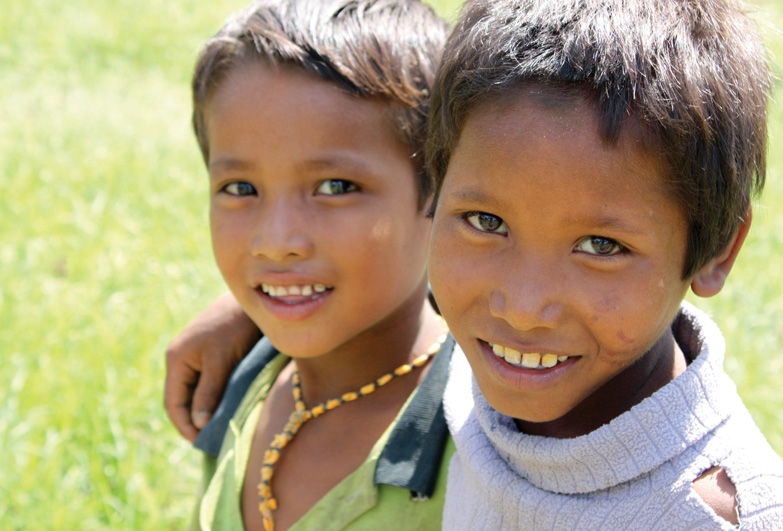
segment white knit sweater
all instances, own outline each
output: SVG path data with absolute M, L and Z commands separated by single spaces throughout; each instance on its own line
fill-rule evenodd
M 624 414 L 585 436 L 569 439 L 555 439 L 519 433 L 512 419 L 497 412 L 484 399 L 461 352 L 455 352 L 444 398 L 446 418 L 458 450 L 450 464 L 443 525 L 445 530 L 697 530 L 732 529 L 731 525 L 718 517 L 690 488 L 694 479 L 714 464 L 724 468 L 737 489 L 741 530 L 783 530 L 783 464 L 755 425 L 723 368 L 725 344 L 718 327 L 703 313 L 685 302 L 674 328 L 678 344 L 695 358 L 684 373 Z

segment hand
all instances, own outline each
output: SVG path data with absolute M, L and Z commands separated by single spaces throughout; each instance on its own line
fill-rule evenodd
M 248 318 L 231 293 L 219 297 L 190 323 L 172 342 L 166 351 L 167 369 L 164 396 L 164 405 L 170 419 L 182 436 L 193 442 L 201 429 L 206 425 L 219 403 L 232 370 L 244 357 L 261 336 L 260 329 Z

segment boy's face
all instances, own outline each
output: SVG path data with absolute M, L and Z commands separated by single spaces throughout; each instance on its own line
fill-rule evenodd
M 213 95 L 205 112 L 208 133 L 212 240 L 217 263 L 229 287 L 246 312 L 281 351 L 296 357 L 311 357 L 330 352 L 396 318 L 417 297 L 423 300 L 430 221 L 418 212 L 415 172 L 409 152 L 395 135 L 385 103 L 349 96 L 333 84 L 293 69 L 248 64 L 232 71 Z
M 485 397 L 497 410 L 515 418 L 537 423 L 558 420 L 606 384 L 616 391 L 607 395 L 621 405 L 632 373 L 640 364 L 630 365 L 655 345 L 654 356 L 671 356 L 672 348 L 659 348 L 689 284 L 681 278 L 686 246 L 687 225 L 678 205 L 665 193 L 660 162 L 640 146 L 631 133 L 625 133 L 616 146 L 608 146 L 599 136 L 593 108 L 579 100 L 547 107 L 533 102 L 530 96 L 520 94 L 504 104 L 484 104 L 471 111 L 450 161 L 434 219 L 430 259 L 430 279 L 437 302 L 452 331 L 465 352 Z M 602 407 L 589 400 L 583 403 Z

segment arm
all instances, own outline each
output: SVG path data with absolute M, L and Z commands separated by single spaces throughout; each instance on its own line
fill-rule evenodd
M 231 372 L 263 334 L 246 315 L 231 294 L 225 294 L 216 299 L 209 307 L 195 318 L 171 343 L 166 352 L 167 370 L 164 395 L 164 405 L 171 421 L 183 436 L 192 442 L 207 423 L 219 403 Z

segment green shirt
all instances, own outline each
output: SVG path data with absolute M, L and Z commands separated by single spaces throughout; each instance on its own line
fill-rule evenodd
M 432 406 L 436 400 L 439 407 L 442 391 L 436 382 L 447 367 L 450 354 L 454 344 L 450 341 L 448 354 L 443 351 L 436 356 L 439 368 L 433 365 L 422 383 L 407 401 L 395 419 L 375 444 L 364 462 L 330 491 L 291 527 L 291 531 L 312 530 L 359 530 L 440 529 L 446 482 L 447 464 L 454 451 L 454 444 L 448 436 L 445 446 L 429 444 L 428 428 L 422 433 L 421 424 L 438 425 L 438 420 Z M 265 397 L 278 375 L 289 359 L 276 352 L 264 365 L 247 389 L 226 428 L 218 459 L 206 455 L 204 466 L 204 491 L 198 511 L 196 528 L 219 530 L 243 529 L 241 510 L 241 495 L 252 442 Z M 439 461 L 428 465 L 431 486 L 427 495 L 414 495 L 412 486 L 422 482 L 409 479 L 413 475 L 423 476 L 421 472 L 412 472 L 424 462 L 435 459 Z M 419 427 L 418 432 L 411 432 L 411 417 Z M 430 406 L 421 407 L 422 402 Z

